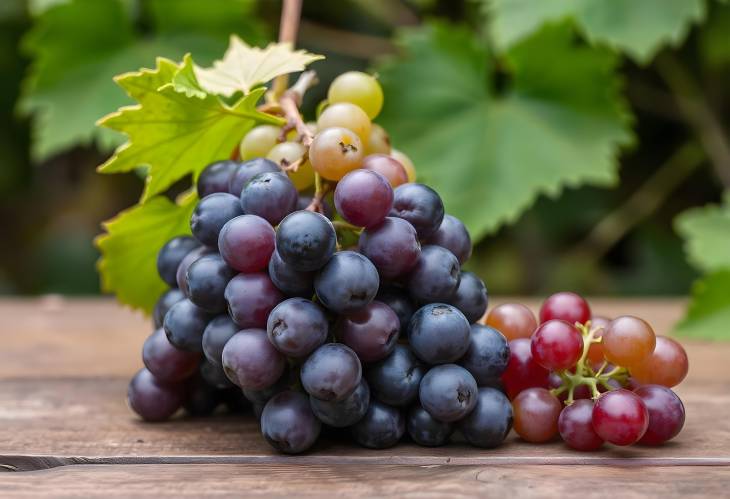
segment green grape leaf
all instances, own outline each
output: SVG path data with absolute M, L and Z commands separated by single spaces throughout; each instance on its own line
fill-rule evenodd
M 723 4 L 717 3 L 713 6 L 714 8 L 707 17 L 707 21 L 699 33 L 699 40 L 703 59 L 709 66 L 716 67 L 720 67 L 730 64 L 730 46 L 728 33 L 730 33 L 730 3 L 726 2 Z
M 119 301 L 134 308 L 139 308 L 149 313 L 160 295 L 167 287 L 157 273 L 156 264 L 157 253 L 166 242 L 175 236 L 190 234 L 189 220 L 197 201 L 197 196 L 193 194 L 181 197 L 179 204 L 171 201 L 163 196 L 156 196 L 144 204 L 137 205 L 120 213 L 112 219 L 102 223 L 105 233 L 97 237 L 95 244 L 102 254 L 97 266 L 101 277 L 102 291 L 115 293 Z
M 713 272 L 696 281 L 693 286 L 691 300 L 686 315 L 675 328 L 675 334 L 701 339 L 726 340 L 730 339 L 730 330 L 727 325 L 730 321 L 730 268 Z
M 730 192 L 726 192 L 723 206 L 711 205 L 703 207 L 690 209 L 679 215 L 675 221 L 675 227 L 685 240 L 685 248 L 689 261 L 696 267 L 705 272 L 710 272 L 722 269 L 730 269 Z
M 686 36 L 692 24 L 701 21 L 705 14 L 705 0 L 486 0 L 482 0 L 489 19 L 490 32 L 496 44 L 502 49 L 506 49 L 538 30 L 545 24 L 571 19 L 589 40 L 607 45 L 625 53 L 641 64 L 648 63 L 663 45 L 678 45 Z
M 449 212 L 463 220 L 476 240 L 506 223 L 513 222 L 541 193 L 556 196 L 565 185 L 573 187 L 586 183 L 603 186 L 615 185 L 618 149 L 632 141 L 627 108 L 621 99 L 615 74 L 616 56 L 607 50 L 574 45 L 570 27 L 566 25 L 547 27 L 511 48 L 499 65 L 511 74 L 497 82 L 492 70 L 495 60 L 467 28 L 432 23 L 424 28 L 404 31 L 398 39 L 404 55 L 386 61 L 377 68 L 387 96 L 381 118 L 395 145 L 413 158 L 420 179 L 434 187 L 441 195 Z
M 222 60 L 216 61 L 210 69 L 195 67 L 195 73 L 202 88 L 211 93 L 222 95 L 228 97 L 239 91 L 247 95 L 256 85 L 268 82 L 277 76 L 303 70 L 308 64 L 324 58 L 324 56 L 309 53 L 303 50 L 293 50 L 291 44 L 283 43 L 272 43 L 264 49 L 257 47 L 251 47 L 238 37 L 232 34 L 229 46 Z

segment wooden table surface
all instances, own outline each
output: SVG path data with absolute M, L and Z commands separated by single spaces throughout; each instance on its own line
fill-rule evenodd
M 105 299 L 76 300 L 48 297 L 38 299 L 0 299 L 0 472 L 0 497 L 73 497 L 218 496 L 229 495 L 381 497 L 385 495 L 427 497 L 515 494 L 519 497 L 556 497 L 579 494 L 583 497 L 685 497 L 730 495 L 730 343 L 683 341 L 690 358 L 690 376 L 676 389 L 687 409 L 686 427 L 677 439 L 660 448 L 610 448 L 594 453 L 575 453 L 558 442 L 541 445 L 526 444 L 512 434 L 500 449 L 484 450 L 458 444 L 432 449 L 405 443 L 388 450 L 368 450 L 324 439 L 306 456 L 277 455 L 262 439 L 253 416 L 222 416 L 200 419 L 178 418 L 169 422 L 153 424 L 140 422 L 124 404 L 128 379 L 141 365 L 140 346 L 152 329 L 148 320 Z M 683 312 L 684 300 L 627 300 L 593 299 L 594 312 L 609 316 L 624 313 L 639 315 L 653 324 L 658 333 L 666 333 Z

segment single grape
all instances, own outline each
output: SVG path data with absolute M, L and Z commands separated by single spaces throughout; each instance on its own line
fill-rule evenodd
M 285 391 L 274 396 L 266 404 L 261 415 L 261 432 L 268 443 L 277 450 L 289 454 L 296 454 L 306 451 L 316 442 L 321 430 L 321 423 L 313 414 L 307 397 L 302 393 L 291 391 Z
M 530 338 L 538 326 L 534 315 L 530 309 L 524 305 L 517 303 L 506 303 L 497 306 L 490 311 L 486 319 L 486 325 L 493 327 L 499 331 L 510 341 L 519 338 Z
M 338 181 L 349 172 L 361 167 L 364 155 L 364 147 L 359 137 L 354 132 L 344 128 L 334 127 L 321 130 L 314 138 L 309 151 L 309 157 L 314 170 L 327 180 Z
M 392 206 L 393 200 L 393 191 L 385 177 L 378 173 L 366 170 L 358 169 L 347 174 L 338 182 L 334 195 L 334 200 L 337 211 L 346 221 L 360 227 L 370 227 L 380 224 L 388 214 Z
M 493 328 L 479 324 L 472 324 L 470 328 L 469 345 L 468 350 L 458 363 L 473 375 L 479 386 L 484 386 L 499 378 L 506 369 L 510 356 L 510 350 L 507 340 L 500 332 Z
M 260 125 L 251 129 L 244 137 L 241 141 L 239 148 L 239 155 L 244 161 L 267 156 L 269 152 L 277 143 L 281 132 L 281 128 L 271 125 Z
M 277 164 L 269 160 L 262 157 L 258 157 L 241 163 L 238 167 L 232 174 L 229 180 L 228 192 L 238 198 L 240 198 L 242 191 L 245 186 L 252 178 L 258 174 L 268 172 L 280 172 L 281 170 Z
M 408 178 L 408 182 L 412 183 L 416 181 L 416 170 L 414 164 L 410 158 L 405 154 L 401 151 L 392 148 L 390 155 L 402 164 L 407 174 Z
M 652 353 L 638 364 L 632 366 L 630 370 L 632 377 L 640 383 L 661 385 L 667 387 L 677 386 L 686 377 L 688 370 L 688 357 L 683 347 L 673 339 L 663 336 L 656 336 L 656 343 Z
M 200 257 L 189 266 L 186 275 L 189 300 L 206 311 L 212 313 L 217 313 L 225 311 L 226 305 L 224 294 L 227 284 L 236 272 L 228 266 L 218 253 L 212 253 Z
M 160 250 L 157 257 L 157 269 L 160 276 L 165 283 L 174 288 L 178 286 L 177 281 L 177 269 L 184 258 L 192 251 L 200 247 L 200 242 L 189 236 L 178 236 L 167 242 Z
M 176 303 L 185 298 L 185 296 L 182 291 L 176 288 L 168 290 L 162 294 L 156 303 L 153 310 L 153 321 L 155 329 L 162 327 L 164 319 L 164 317 L 169 309 Z
M 421 248 L 420 255 L 408 277 L 408 287 L 411 297 L 420 304 L 439 302 L 448 303 L 457 291 L 461 278 L 460 266 L 456 257 L 450 251 L 438 246 L 426 245 Z
M 188 414 L 194 417 L 210 416 L 222 402 L 221 395 L 221 391 L 210 385 L 200 376 L 196 376 L 187 382 L 187 393 L 183 407 Z
M 517 394 L 512 403 L 514 418 L 514 428 L 516 432 L 523 440 L 533 443 L 542 443 L 552 440 L 558 433 L 558 419 L 563 406 L 561 402 L 545 388 L 529 388 Z
M 285 369 L 286 359 L 269 341 L 265 329 L 245 329 L 232 336 L 223 349 L 222 358 L 223 367 L 228 378 L 235 384 L 245 389 L 261 390 L 274 384 L 281 376 Z
M 505 439 L 513 426 L 513 411 L 509 400 L 499 389 L 484 387 L 478 389 L 476 397 L 476 404 L 473 410 L 457 424 L 466 441 L 472 445 L 483 448 L 493 448 L 499 446 Z
M 195 261 L 203 256 L 214 253 L 212 249 L 205 246 L 201 246 L 193 250 L 184 257 L 181 261 L 176 272 L 176 277 L 177 285 L 186 298 L 189 294 L 187 279 L 187 270 Z
M 341 251 L 335 253 L 315 277 L 315 291 L 320 302 L 328 309 L 337 313 L 345 313 L 352 312 L 364 307 L 372 301 L 377 293 L 379 285 L 379 276 L 375 267 L 367 258 L 360 254 L 352 251 Z
M 405 289 L 392 286 L 387 287 L 380 287 L 375 299 L 387 305 L 395 312 L 399 320 L 400 328 L 400 332 L 403 336 L 407 333 L 407 327 L 416 308 Z
M 205 359 L 200 366 L 200 374 L 207 384 L 217 389 L 227 389 L 235 386 L 228 378 L 221 364 L 215 364 Z
M 230 338 L 240 330 L 240 329 L 226 313 L 215 317 L 209 322 L 204 331 L 202 339 L 202 344 L 203 352 L 208 361 L 218 366 L 222 366 L 222 352 L 225 345 Z
M 347 346 L 336 343 L 330 343 L 321 346 L 311 354 L 302 366 L 300 373 L 301 384 L 309 395 L 324 401 L 336 401 L 344 399 L 352 393 L 360 382 L 362 375 L 362 367 L 357 355 Z
M 361 379 L 360 383 L 352 393 L 343 399 L 338 401 L 324 401 L 310 396 L 310 405 L 316 417 L 324 423 L 330 426 L 338 428 L 347 427 L 353 425 L 363 417 L 368 409 L 370 401 L 370 391 L 367 383 L 365 379 Z
M 382 449 L 391 447 L 397 443 L 402 437 L 405 432 L 405 419 L 400 409 L 385 404 L 377 400 L 371 400 L 367 411 L 363 417 L 356 423 L 352 427 L 352 433 L 354 438 L 357 443 L 365 447 L 376 449 Z
M 128 388 L 127 401 L 130 408 L 144 420 L 153 422 L 166 420 L 178 411 L 182 405 L 186 394 L 185 385 L 181 383 L 166 383 L 156 379 L 148 369 L 140 369 L 132 379 Z
M 367 145 L 370 136 L 371 128 L 371 122 L 366 113 L 359 106 L 346 102 L 331 104 L 324 109 L 317 119 L 317 130 L 324 130 L 335 127 L 340 127 L 354 132 L 360 140 L 363 146 Z
M 287 296 L 311 298 L 314 293 L 314 282 L 315 272 L 298 271 L 282 260 L 277 251 L 274 251 L 271 257 L 268 268 L 270 278 L 276 287 Z
M 387 154 L 369 154 L 363 158 L 362 168 L 371 171 L 381 174 L 388 182 L 393 189 L 408 182 L 408 176 L 403 166 L 396 160 Z
M 569 292 L 560 292 L 552 295 L 545 300 L 542 305 L 540 311 L 540 322 L 543 323 L 547 321 L 555 319 L 565 321 L 572 325 L 576 323 L 585 324 L 591 317 L 591 312 L 588 304 L 585 299 L 575 293 Z
M 506 392 L 510 399 L 513 399 L 523 390 L 534 387 L 548 387 L 549 371 L 540 365 L 533 359 L 530 339 L 526 338 L 518 338 L 509 342 L 510 354 L 510 358 L 506 368 L 501 378 Z
M 460 311 L 451 305 L 434 303 L 422 307 L 415 312 L 408 326 L 408 339 L 414 352 L 420 359 L 429 364 L 442 364 L 454 362 L 461 358 L 468 350 L 470 343 L 470 324 Z
M 212 319 L 212 315 L 194 304 L 188 299 L 184 299 L 173 305 L 167 313 L 163 322 L 163 326 L 168 339 L 172 345 L 180 349 L 195 352 L 202 352 L 202 339 L 203 333 L 208 323 Z
M 288 141 L 275 145 L 268 154 L 267 158 L 284 168 L 289 166 L 301 159 L 306 151 L 306 149 L 301 143 Z M 287 171 L 288 176 L 298 191 L 307 189 L 313 185 L 315 180 L 314 175 L 314 171 L 311 164 L 308 160 L 298 165 L 297 169 Z
M 267 268 L 269 260 L 275 248 L 276 233 L 269 223 L 263 218 L 253 215 L 242 215 L 231 220 L 222 227 L 218 241 L 218 247 L 221 255 L 229 266 L 241 272 L 256 272 Z
M 197 240 L 209 247 L 214 247 L 217 245 L 220 232 L 224 225 L 230 220 L 242 214 L 240 203 L 236 197 L 227 193 L 214 193 L 200 200 L 196 206 L 191 217 L 190 225 L 193 234 Z
M 470 236 L 468 231 L 462 222 L 457 218 L 446 213 L 438 229 L 428 238 L 428 244 L 440 246 L 447 249 L 455 255 L 462 265 L 470 258 L 472 251 L 472 245 Z
M 393 310 L 381 302 L 374 301 L 360 309 L 341 316 L 337 323 L 336 330 L 336 337 L 343 343 L 351 348 L 358 356 L 362 362 L 374 362 L 382 359 L 390 354 L 398 341 L 400 326 L 399 319 Z
M 639 441 L 647 430 L 649 422 L 649 413 L 646 406 L 640 397 L 633 392 L 623 389 L 617 389 L 603 394 L 595 403 L 592 414 L 593 428 L 602 439 L 610 443 L 621 446 L 631 445 Z
M 612 320 L 603 333 L 602 340 L 604 355 L 607 360 L 617 365 L 631 368 L 637 366 L 651 355 L 656 345 L 656 336 L 650 325 L 640 318 L 629 316 L 622 316 Z
M 604 441 L 595 431 L 592 424 L 593 402 L 590 400 L 577 400 L 571 405 L 564 408 L 560 414 L 558 421 L 558 428 L 561 437 L 569 447 L 581 451 L 590 451 L 598 449 L 602 446 Z
M 337 242 L 335 229 L 331 222 L 321 214 L 302 210 L 289 214 L 280 224 L 276 233 L 276 248 L 282 260 L 297 271 L 312 271 L 320 269 L 330 258 L 334 254 Z
M 265 328 L 268 316 L 275 306 L 284 300 L 285 296 L 276 288 L 267 274 L 262 272 L 247 274 L 239 274 L 231 279 L 225 289 L 225 298 L 231 318 L 242 328 Z
M 142 356 L 145 367 L 159 380 L 165 382 L 179 382 L 191 376 L 197 371 L 200 358 L 199 353 L 180 350 L 173 346 L 169 341 L 163 329 L 158 329 L 145 340 L 143 347 Z
M 409 409 L 407 417 L 406 426 L 407 432 L 415 442 L 419 445 L 431 447 L 440 446 L 446 444 L 454 430 L 453 423 L 435 420 L 421 405 L 417 404 Z
M 549 370 L 561 371 L 573 367 L 580 358 L 583 350 L 583 338 L 579 331 L 571 324 L 563 320 L 551 319 L 541 324 L 537 329 L 531 339 L 532 358 L 540 365 Z
M 370 119 L 374 119 L 379 113 L 383 104 L 383 92 L 381 87 L 377 80 L 372 76 L 362 72 L 354 71 L 348 71 L 335 78 L 330 85 L 327 96 L 329 102 L 334 104 L 343 102 L 355 104 L 361 108 L 367 115 Z
M 488 295 L 486 287 L 483 281 L 473 273 L 469 272 L 461 272 L 460 277 L 459 284 L 454 294 L 448 302 L 458 308 L 465 316 L 470 323 L 475 323 L 486 313 L 488 302 Z
M 610 319 L 600 316 L 594 316 L 591 319 L 591 328 L 593 331 L 593 338 L 596 339 L 601 338 L 609 323 L 610 323 Z M 602 343 L 592 343 L 589 348 L 587 359 L 593 364 L 600 365 L 605 360 L 604 357 L 603 347 Z
M 260 216 L 272 225 L 278 225 L 284 217 L 295 210 L 298 199 L 297 189 L 287 175 L 281 172 L 268 172 L 256 175 L 247 183 L 242 192 L 240 200 L 242 211 L 247 214 Z
M 442 200 L 436 192 L 428 186 L 421 184 L 408 183 L 397 187 L 394 192 L 394 202 L 390 215 L 405 219 L 413 225 L 417 232 L 420 239 L 426 239 L 434 234 L 440 226 L 444 217 L 444 208 Z
M 378 154 L 391 154 L 391 144 L 389 136 L 385 129 L 378 124 L 372 123 L 370 135 L 365 150 L 365 155 Z
M 415 267 L 421 252 L 421 247 L 415 230 L 412 225 L 403 219 L 392 217 L 386 217 L 380 225 L 363 230 L 359 239 L 359 248 L 363 255 L 372 261 L 381 276 L 386 279 L 393 279 L 404 275 L 409 272 Z
M 458 421 L 468 414 L 476 406 L 478 388 L 473 376 L 465 369 L 454 364 L 446 364 L 433 367 L 424 375 L 419 388 L 419 398 L 422 405 L 436 420 L 447 422 Z
M 198 197 L 201 199 L 211 194 L 219 192 L 223 193 L 227 193 L 230 178 L 239 166 L 241 162 L 229 160 L 224 160 L 212 163 L 205 168 L 200 174 L 197 181 L 197 187 Z
M 368 366 L 366 376 L 374 397 L 388 405 L 397 406 L 407 406 L 417 398 L 420 384 L 426 369 L 406 345 L 396 344 L 392 352 L 385 358 Z
M 267 333 L 270 341 L 280 352 L 289 357 L 301 358 L 308 355 L 324 343 L 327 338 L 329 326 L 323 308 L 309 300 L 301 298 L 290 298 L 278 304 L 269 315 L 267 323 Z
M 643 436 L 638 443 L 645 445 L 659 445 L 675 437 L 682 429 L 685 419 L 685 409 L 679 397 L 671 390 L 665 386 L 653 385 L 645 385 L 636 389 L 634 393 L 641 398 L 648 411 L 649 421 L 647 429 Z

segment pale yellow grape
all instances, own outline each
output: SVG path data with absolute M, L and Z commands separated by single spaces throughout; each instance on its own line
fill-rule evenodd
M 374 123 L 372 125 L 368 143 L 366 146 L 366 155 L 375 154 L 391 154 L 391 148 L 390 139 L 384 128 Z
M 267 158 L 274 162 L 280 166 L 285 167 L 300 159 L 304 154 L 306 149 L 302 144 L 297 142 L 287 141 L 275 145 L 268 153 Z M 294 184 L 296 188 L 300 191 L 312 186 L 314 183 L 314 173 L 311 165 L 308 161 L 298 167 L 297 171 L 288 171 L 287 174 Z
M 309 151 L 309 157 L 313 167 L 323 178 L 330 180 L 337 181 L 351 171 L 361 167 L 364 155 L 362 143 L 357 135 L 350 130 L 340 127 L 322 129 L 314 138 Z
M 362 72 L 355 71 L 351 71 L 339 75 L 331 84 L 328 91 L 328 99 L 331 104 L 343 102 L 348 102 L 356 105 L 363 109 L 370 119 L 374 119 L 379 113 L 383 104 L 383 92 L 381 87 L 377 80 L 372 76 Z
M 402 152 L 396 149 L 392 149 L 390 155 L 402 164 L 405 170 L 408 177 L 408 182 L 416 182 L 416 170 L 414 165 L 411 159 L 406 155 Z
M 318 130 L 322 130 L 334 127 L 341 127 L 350 130 L 358 135 L 362 144 L 367 145 L 370 136 L 371 128 L 371 121 L 362 109 L 355 105 L 350 103 L 338 103 L 329 106 L 322 112 L 317 121 L 317 126 Z
M 270 150 L 277 144 L 277 140 L 281 130 L 280 128 L 272 125 L 261 125 L 253 128 L 245 135 L 240 144 L 239 151 L 241 159 L 246 160 L 262 157 L 266 157 Z

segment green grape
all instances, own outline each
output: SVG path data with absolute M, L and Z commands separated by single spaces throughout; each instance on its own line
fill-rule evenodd
M 382 126 L 372 123 L 371 130 L 365 153 L 366 155 L 375 154 L 391 154 L 391 145 L 389 136 Z
M 390 155 L 395 159 L 401 163 L 405 170 L 408 177 L 408 182 L 416 182 L 416 172 L 415 167 L 411 159 L 406 155 L 402 152 L 396 149 L 392 149 Z
M 328 91 L 328 99 L 331 104 L 346 102 L 354 104 L 358 106 L 367 114 L 370 119 L 374 119 L 379 113 L 383 104 L 383 92 L 381 87 L 377 80 L 372 76 L 362 72 L 352 71 L 339 75 L 331 84 Z
M 253 128 L 245 135 L 240 144 L 239 150 L 241 159 L 246 160 L 262 157 L 266 157 L 270 150 L 276 145 L 281 129 L 272 125 L 261 125 Z
M 353 131 L 359 138 L 363 145 L 367 145 L 370 136 L 371 128 L 371 123 L 369 118 L 361 108 L 353 104 L 344 102 L 331 105 L 325 109 L 319 117 L 317 122 L 317 126 L 319 130 L 335 127 L 341 127 Z
M 303 145 L 297 142 L 286 141 L 275 145 L 268 153 L 267 158 L 281 166 L 287 166 L 300 159 L 304 154 L 306 149 Z M 287 174 L 294 184 L 296 188 L 300 191 L 312 186 L 314 182 L 314 172 L 310 162 L 308 161 L 298 167 L 297 171 L 288 171 Z
M 350 130 L 340 127 L 332 127 L 320 131 L 314 138 L 309 151 L 309 157 L 313 167 L 324 179 L 339 181 L 346 173 L 361 167 L 364 155 L 362 144 L 358 136 Z

